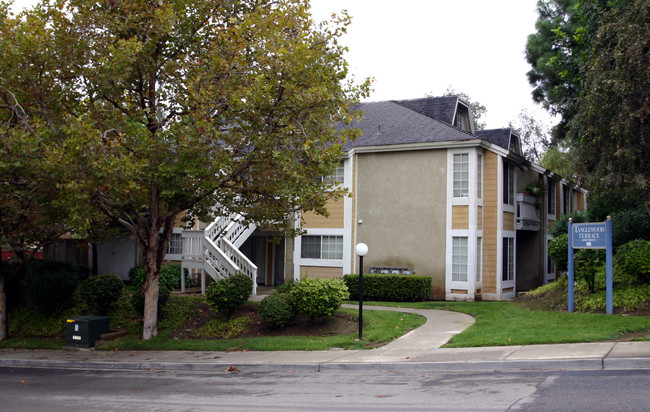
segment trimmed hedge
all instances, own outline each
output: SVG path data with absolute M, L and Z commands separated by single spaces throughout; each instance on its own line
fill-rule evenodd
M 363 274 L 364 284 L 364 300 L 403 302 L 411 302 L 427 300 L 431 296 L 432 278 L 428 276 L 412 275 L 382 274 Z M 358 300 L 359 296 L 359 274 L 346 274 L 343 279 L 347 286 L 350 293 L 349 300 Z
M 79 294 L 81 298 L 85 303 L 93 312 L 92 314 L 105 315 L 110 312 L 111 308 L 118 300 L 122 294 L 124 284 L 121 278 L 114 274 L 104 274 L 97 276 L 92 276 L 80 284 L 78 288 Z
M 339 309 L 342 302 L 347 297 L 349 292 L 345 284 L 341 279 L 321 278 L 311 278 L 305 277 L 291 287 L 290 293 L 293 304 L 297 311 L 305 313 L 311 320 L 330 317 Z
M 235 275 L 212 282 L 207 288 L 205 296 L 208 304 L 215 310 L 230 318 L 234 311 L 240 306 L 247 301 L 251 294 L 253 289 L 253 282 L 250 277 L 242 273 L 237 273 Z
M 276 329 L 282 328 L 295 322 L 297 313 L 292 301 L 290 293 L 284 293 L 277 292 L 265 297 L 259 305 L 259 311 L 262 321 L 271 328 Z

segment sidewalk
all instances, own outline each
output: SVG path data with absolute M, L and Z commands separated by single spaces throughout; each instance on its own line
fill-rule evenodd
M 409 313 L 417 313 L 427 317 L 427 323 L 382 347 L 368 350 L 210 352 L 180 351 L 106 351 L 90 349 L 38 350 L 22 350 L 0 349 L 0 367 L 27 367 L 81 369 L 178 370 L 223 371 L 233 366 L 242 371 L 262 371 L 295 370 L 322 371 L 332 370 L 443 371 L 553 370 L 649 369 L 650 369 L 650 342 L 605 342 L 573 344 L 487 347 L 473 348 L 439 348 L 454 335 L 461 332 L 474 323 L 474 318 L 464 314 L 438 310 L 363 306 L 369 310 L 396 310 Z

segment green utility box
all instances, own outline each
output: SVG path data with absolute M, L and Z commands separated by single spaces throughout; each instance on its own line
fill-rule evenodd
M 81 316 L 73 318 L 68 318 L 66 321 L 66 338 L 67 346 L 79 348 L 89 348 L 94 346 L 96 340 L 100 340 L 100 335 L 110 331 L 109 318 L 104 316 Z

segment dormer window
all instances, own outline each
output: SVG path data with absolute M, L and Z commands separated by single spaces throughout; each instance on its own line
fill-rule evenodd
M 521 148 L 520 141 L 518 136 L 514 134 L 510 135 L 508 150 L 512 152 L 521 155 Z
M 454 125 L 461 130 L 467 131 L 471 131 L 471 125 L 469 115 L 469 111 L 468 107 L 458 103 L 456 111 L 456 116 L 454 120 Z

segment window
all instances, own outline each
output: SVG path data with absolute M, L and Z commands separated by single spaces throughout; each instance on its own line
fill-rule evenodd
M 307 235 L 301 237 L 301 258 L 322 259 L 343 259 L 343 236 L 315 236 Z
M 467 266 L 468 258 L 468 237 L 452 237 L 452 243 L 452 281 L 467 282 L 468 264 Z
M 469 197 L 469 154 L 464 153 L 462 154 L 454 154 L 453 159 L 453 197 Z
M 340 184 L 344 184 L 344 165 L 341 161 L 334 171 L 332 175 L 329 175 L 324 178 L 324 182 L 325 181 L 329 183 Z
M 482 280 L 482 238 L 478 236 L 477 241 L 476 260 L 476 281 L 479 282 Z
M 571 192 L 570 187 L 569 187 L 565 185 L 563 187 L 563 214 L 567 214 L 571 213 Z
M 556 184 L 555 180 L 551 179 L 548 179 L 548 199 L 547 204 L 548 210 L 548 214 L 554 214 L 557 212 L 555 211 L 556 205 Z
M 477 198 L 482 198 L 482 190 L 483 182 L 482 178 L 483 166 L 483 158 L 482 154 L 478 154 L 477 157 Z
M 514 238 L 503 238 L 503 265 L 502 280 L 505 281 L 514 280 L 514 258 L 515 260 L 514 251 Z
M 183 253 L 182 248 L 182 237 L 180 233 L 173 233 L 169 243 L 168 245 L 167 254 L 179 254 L 179 255 Z
M 503 166 L 503 203 L 510 205 L 514 205 L 515 191 L 515 186 L 514 167 L 508 163 L 504 159 Z

